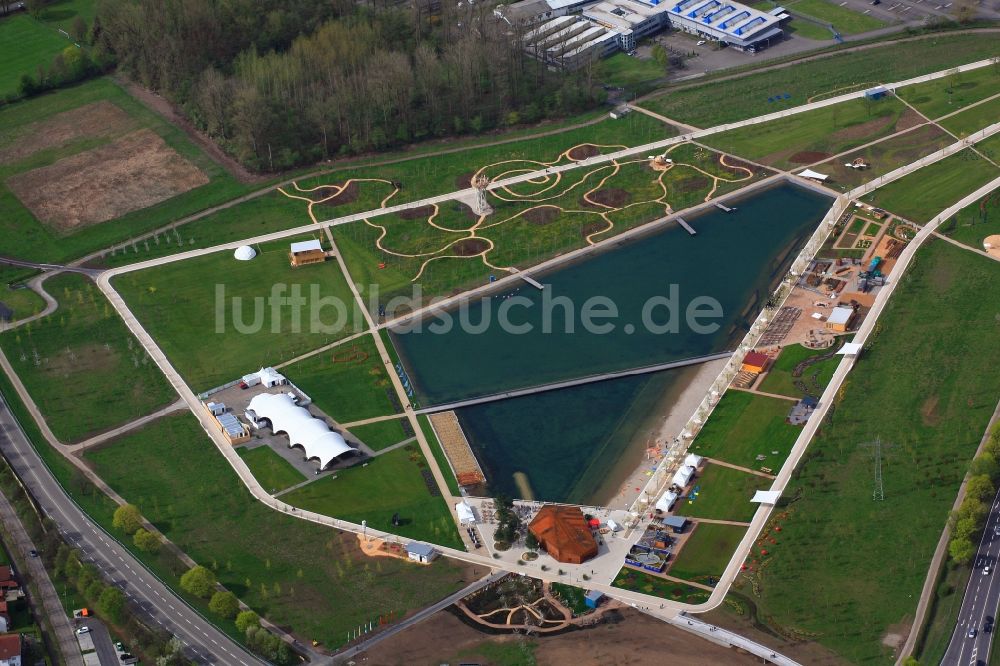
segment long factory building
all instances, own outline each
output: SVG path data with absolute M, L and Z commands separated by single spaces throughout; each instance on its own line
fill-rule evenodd
M 639 40 L 669 27 L 679 29 L 705 39 L 717 41 L 726 46 L 753 52 L 781 38 L 783 22 L 790 17 L 781 6 L 769 12 L 763 12 L 740 3 L 720 0 L 602 0 L 598 2 L 575 0 L 523 0 L 510 6 L 499 5 L 494 12 L 499 19 L 525 26 L 524 43 L 531 54 L 549 64 L 574 69 L 595 58 L 604 57 L 618 50 L 632 51 Z

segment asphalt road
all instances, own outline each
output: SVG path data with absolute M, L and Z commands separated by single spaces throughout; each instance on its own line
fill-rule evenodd
M 79 626 L 87 626 L 90 630 L 90 636 L 102 666 L 115 666 L 120 663 L 109 632 L 103 622 L 96 618 L 88 618 L 79 621 Z
M 988 664 L 992 637 L 992 625 L 989 632 L 984 630 L 984 623 L 990 617 L 990 625 L 995 621 L 1000 603 L 1000 575 L 995 571 L 1000 562 L 1000 492 L 994 500 L 974 562 L 974 566 L 952 638 L 942 663 L 951 666 L 978 666 Z M 983 573 L 986 566 L 990 567 L 990 574 Z M 974 637 L 969 637 L 970 630 L 976 631 Z
M 83 559 L 95 564 L 106 578 L 122 589 L 130 599 L 153 624 L 178 637 L 185 643 L 188 657 L 197 663 L 209 664 L 255 666 L 263 663 L 225 635 L 183 602 L 99 527 L 90 520 L 65 493 L 42 462 L 22 431 L 4 401 L 0 397 L 0 451 L 32 493 L 45 513 L 54 521 L 66 539 L 81 551 Z

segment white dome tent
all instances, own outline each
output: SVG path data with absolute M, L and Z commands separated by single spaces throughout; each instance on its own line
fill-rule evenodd
M 242 261 L 249 261 L 256 257 L 256 251 L 251 247 L 247 245 L 244 245 L 237 248 L 234 252 L 235 259 Z

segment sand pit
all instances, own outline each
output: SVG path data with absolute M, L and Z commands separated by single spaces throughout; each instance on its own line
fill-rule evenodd
M 583 144 L 573 148 L 568 151 L 567 156 L 570 159 L 576 161 L 580 161 L 600 154 L 600 149 L 596 146 L 592 144 Z
M 985 251 L 993 257 L 1000 259 L 1000 235 L 991 235 L 984 239 L 983 244 Z
M 199 169 L 178 154 L 153 131 L 144 129 L 132 133 L 110 144 L 62 159 L 51 165 L 13 176 L 6 181 L 7 186 L 38 219 L 59 234 L 69 234 L 81 228 L 116 218 L 166 200 L 209 182 L 209 178 Z
M 47 119 L 20 127 L 8 133 L 0 133 L 0 164 L 13 163 L 47 149 L 63 146 L 77 139 L 119 136 L 136 126 L 136 122 L 126 113 L 116 105 L 108 101 L 100 101 L 57 114 Z
M 537 226 L 543 226 L 552 222 L 558 218 L 560 213 L 560 209 L 554 206 L 545 205 L 533 208 L 526 211 L 521 216 L 531 224 Z
M 796 164 L 810 164 L 824 160 L 832 156 L 828 153 L 817 151 L 800 151 L 789 157 L 789 162 Z
M 628 202 L 631 198 L 629 193 L 623 189 L 615 188 L 601 188 L 586 195 L 586 200 L 582 203 L 598 204 L 604 207 L 613 208 L 619 208 Z
M 325 206 L 334 207 L 347 204 L 357 200 L 359 189 L 357 182 L 350 182 L 343 190 L 337 193 L 338 188 L 333 187 L 325 188 L 316 192 L 317 195 L 325 199 L 320 203 Z

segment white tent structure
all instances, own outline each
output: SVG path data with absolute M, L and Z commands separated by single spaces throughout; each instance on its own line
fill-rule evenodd
M 845 343 L 842 348 L 836 353 L 840 355 L 851 356 L 855 356 L 859 354 L 863 346 L 859 343 Z
M 681 488 L 686 487 L 695 474 L 696 468 L 689 466 L 682 466 L 675 474 L 671 482 Z
M 477 523 L 473 509 L 465 500 L 454 505 L 461 525 L 469 525 Z
M 234 252 L 235 259 L 242 261 L 248 261 L 254 259 L 257 253 L 253 248 L 247 245 L 244 245 L 237 248 Z
M 674 492 L 666 491 L 655 504 L 655 509 L 665 512 L 669 512 L 678 498 L 678 494 Z
M 701 466 L 703 459 L 704 458 L 693 453 L 689 453 L 685 458 L 683 464 L 685 466 L 697 467 Z
M 330 430 L 326 423 L 316 418 L 306 409 L 296 405 L 291 396 L 287 394 L 274 394 L 262 393 L 252 399 L 248 407 L 260 418 L 265 418 L 270 421 L 273 432 L 284 431 L 289 438 L 289 447 L 301 446 L 305 452 L 306 459 L 318 459 L 321 470 L 338 458 L 349 453 L 356 453 L 356 450 L 349 446 L 341 435 Z
M 823 182 L 827 180 L 829 176 L 809 169 L 806 169 L 801 172 L 798 175 L 802 177 L 819 181 Z
M 781 495 L 781 491 L 771 491 L 757 490 L 751 502 L 769 505 L 773 505 L 776 504 Z

